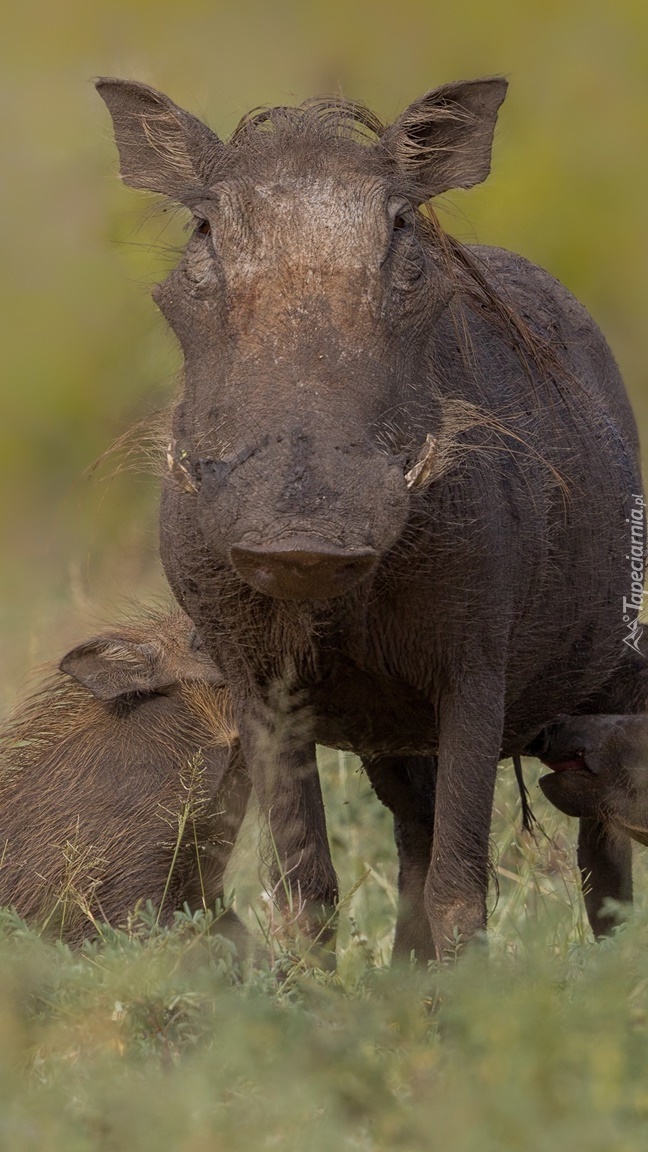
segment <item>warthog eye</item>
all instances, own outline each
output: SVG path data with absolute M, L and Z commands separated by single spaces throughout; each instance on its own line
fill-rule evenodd
M 413 233 L 415 225 L 414 213 L 410 203 L 402 199 L 391 204 L 390 211 L 392 226 L 392 234 L 397 233 Z
M 211 232 L 211 226 L 209 221 L 205 218 L 202 218 L 197 221 L 195 232 L 200 235 L 205 236 L 209 236 Z

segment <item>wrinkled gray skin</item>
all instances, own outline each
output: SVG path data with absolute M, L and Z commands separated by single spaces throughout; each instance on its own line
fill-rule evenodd
M 591 902 L 594 888 L 618 899 L 630 900 L 633 893 L 627 877 L 617 876 L 613 867 L 606 873 L 596 874 L 595 837 L 586 834 L 591 829 L 606 828 L 612 843 L 617 836 L 619 849 L 622 854 L 628 837 L 648 846 L 648 715 L 586 715 L 560 718 L 550 724 L 536 737 L 528 751 L 554 770 L 540 779 L 539 785 L 546 797 L 561 811 L 581 821 L 578 851 L 579 863 L 586 880 L 584 887 L 586 903 Z M 611 927 L 616 918 L 607 917 Z
M 469 938 L 485 927 L 490 820 L 497 761 L 524 748 L 543 725 L 561 712 L 635 711 L 645 695 L 624 639 L 621 596 L 629 590 L 627 516 L 640 485 L 635 425 L 614 360 L 598 328 L 563 286 L 521 257 L 498 249 L 453 244 L 416 209 L 437 193 L 479 183 L 488 175 L 493 131 L 507 83 L 495 78 L 445 86 L 425 95 L 384 131 L 366 110 L 333 102 L 250 117 L 227 144 L 164 96 L 131 81 L 103 80 L 97 85 L 112 115 L 125 183 L 167 195 L 192 210 L 196 227 L 180 263 L 154 295 L 185 353 L 184 390 L 175 411 L 169 473 L 161 505 L 161 555 L 174 592 L 221 663 L 230 684 L 243 751 L 294 899 L 302 900 L 305 920 L 326 921 L 337 896 L 315 763 L 315 741 L 359 753 L 378 793 L 394 812 L 401 894 L 395 953 L 439 958 L 457 937 Z M 612 848 L 603 825 L 596 851 L 602 860 Z M 374 135 L 350 124 L 354 114 Z

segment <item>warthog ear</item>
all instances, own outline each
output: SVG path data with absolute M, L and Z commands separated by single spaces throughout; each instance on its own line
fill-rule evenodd
M 203 123 L 173 103 L 168 97 L 141 83 L 113 78 L 100 78 L 95 82 L 98 92 L 107 105 L 112 117 L 116 142 L 120 157 L 122 178 L 129 186 L 164 194 L 182 203 L 189 203 L 203 195 L 210 182 L 210 174 L 226 148 L 216 134 Z
M 116 637 L 101 637 L 84 643 L 73 649 L 64 656 L 59 665 L 61 671 L 71 676 L 92 692 L 98 700 L 111 701 L 123 696 L 139 693 L 153 693 L 169 687 L 177 682 L 177 677 L 168 669 L 159 646 L 145 643 L 136 643 L 126 638 Z
M 538 783 L 545 797 L 557 808 L 568 816 L 583 818 L 599 818 L 601 813 L 601 799 L 595 776 L 590 780 L 578 773 L 568 771 L 559 773 L 552 772 L 541 777 Z
M 471 81 L 451 83 L 431 91 L 408 107 L 382 136 L 381 143 L 391 154 L 398 165 L 420 189 L 422 202 L 451 188 L 469 188 L 485 180 L 490 170 L 492 142 L 498 110 L 505 97 L 508 85 L 502 76 Z

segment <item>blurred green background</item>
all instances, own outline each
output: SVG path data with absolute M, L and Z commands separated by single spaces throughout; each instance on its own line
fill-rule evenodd
M 156 588 L 156 478 L 129 471 L 109 483 L 110 465 L 92 480 L 84 471 L 124 430 L 171 400 L 179 357 L 148 295 L 150 285 L 164 275 L 182 238 L 181 222 L 156 210 L 153 200 L 119 185 L 108 116 L 90 81 L 97 73 L 135 77 L 155 85 L 226 134 L 244 111 L 261 103 L 297 101 L 316 91 L 337 89 L 367 102 L 386 118 L 394 117 L 411 99 L 443 81 L 500 72 L 510 79 L 510 91 L 499 120 L 492 176 L 484 187 L 444 198 L 446 224 L 464 239 L 506 244 L 547 267 L 577 293 L 601 323 L 623 368 L 642 429 L 648 433 L 646 306 L 648 291 L 648 147 L 648 4 L 641 0 L 455 0 L 451 3 L 341 0 L 250 0 L 236 4 L 212 0 L 114 0 L 106 2 L 23 0 L 4 11 L 0 76 L 4 129 L 1 187 L 2 204 L 0 529 L 3 543 L 0 568 L 0 687 L 5 694 L 29 662 L 77 634 L 91 604 L 108 616 L 116 604 Z

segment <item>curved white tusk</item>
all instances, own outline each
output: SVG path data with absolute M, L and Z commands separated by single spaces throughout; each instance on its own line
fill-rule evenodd
M 432 478 L 437 460 L 437 439 L 429 433 L 417 461 L 406 474 L 405 478 L 408 489 L 413 490 L 422 488 Z
M 183 459 L 187 457 L 186 451 L 181 452 L 180 459 L 176 458 L 175 452 L 176 446 L 176 441 L 174 440 L 168 444 L 166 456 L 168 470 L 172 476 L 183 490 L 188 493 L 198 493 L 198 488 L 192 477 L 188 468 L 183 462 Z

